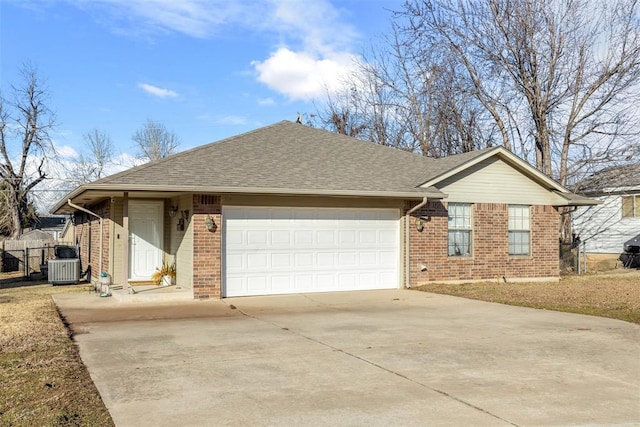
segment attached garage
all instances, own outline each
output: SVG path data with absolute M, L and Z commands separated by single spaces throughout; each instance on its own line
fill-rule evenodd
M 348 209 L 269 207 L 224 207 L 222 211 L 223 225 L 223 267 L 223 297 L 276 294 L 398 288 L 400 283 L 400 258 L 399 209 Z

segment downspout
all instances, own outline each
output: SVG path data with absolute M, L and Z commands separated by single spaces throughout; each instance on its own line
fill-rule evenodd
M 97 214 L 87 209 L 72 203 L 71 199 L 68 199 L 67 204 L 71 207 L 75 209 L 96 217 L 99 219 L 100 231 L 100 238 L 99 261 L 99 270 L 98 275 L 102 273 L 103 259 L 103 236 L 104 232 L 103 227 L 103 218 Z M 89 245 L 92 243 L 89 241 Z M 89 264 L 91 261 L 89 259 Z
M 407 211 L 405 215 L 405 240 L 406 244 L 405 251 L 405 288 L 411 288 L 410 281 L 410 215 L 427 204 L 428 198 L 425 196 L 421 202 L 417 205 Z

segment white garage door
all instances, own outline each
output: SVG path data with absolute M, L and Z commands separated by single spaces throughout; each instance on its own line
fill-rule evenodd
M 224 296 L 239 296 L 374 289 L 392 289 L 398 287 L 399 275 L 399 211 L 394 209 L 330 209 L 308 208 L 269 208 L 225 207 L 223 211 L 223 256 Z

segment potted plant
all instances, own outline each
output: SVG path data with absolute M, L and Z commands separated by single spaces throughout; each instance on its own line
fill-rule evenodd
M 170 264 L 165 261 L 163 261 L 161 268 L 157 268 L 152 277 L 152 281 L 157 285 L 169 286 L 175 284 L 176 274 L 176 268 L 175 263 Z

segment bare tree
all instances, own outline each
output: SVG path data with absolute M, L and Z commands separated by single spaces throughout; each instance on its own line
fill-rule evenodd
M 178 136 L 172 131 L 168 130 L 164 124 L 148 119 L 144 126 L 139 130 L 135 132 L 132 138 L 136 144 L 139 151 L 139 157 L 143 159 L 147 159 L 151 161 L 160 159 L 176 152 L 180 142 Z
M 380 46 L 372 49 L 368 56 L 358 63 L 356 69 L 344 83 L 345 89 L 337 94 L 328 96 L 324 111 L 317 113 L 326 128 L 365 140 L 423 154 L 432 157 L 440 157 L 484 147 L 491 143 L 493 132 L 486 132 L 484 112 L 477 100 L 462 87 L 455 74 L 455 63 L 443 52 L 441 43 L 432 38 L 417 38 L 394 25 L 392 34 L 388 35 Z
M 80 153 L 73 167 L 69 173 L 69 180 L 76 186 L 103 178 L 108 167 L 115 164 L 113 160 L 114 154 L 114 146 L 107 132 L 99 129 L 95 129 L 82 135 L 88 150 Z
M 572 178 L 572 163 L 587 156 L 594 161 L 608 157 L 610 152 L 627 143 L 637 124 L 638 117 L 629 109 L 637 99 L 640 70 L 640 25 L 637 0 L 613 0 L 609 2 L 537 0 L 485 0 L 481 1 L 409 0 L 395 18 L 402 21 L 401 31 L 409 40 L 436 39 L 457 63 L 456 70 L 457 76 L 491 116 L 502 137 L 502 144 L 513 151 L 517 148 L 513 136 L 519 136 L 523 155 L 534 154 L 537 168 L 566 186 Z
M 6 208 L 3 214 L 2 225 L 11 239 L 18 237 L 23 226 L 33 219 L 34 211 L 29 201 L 33 189 L 46 178 L 45 165 L 48 156 L 53 155 L 54 151 L 49 135 L 54 123 L 53 114 L 47 105 L 47 92 L 34 67 L 26 63 L 20 71 L 24 80 L 22 86 L 12 86 L 13 95 L 10 100 L 0 96 L 0 151 L 1 155 L 0 176 L 2 180 L 3 200 Z

